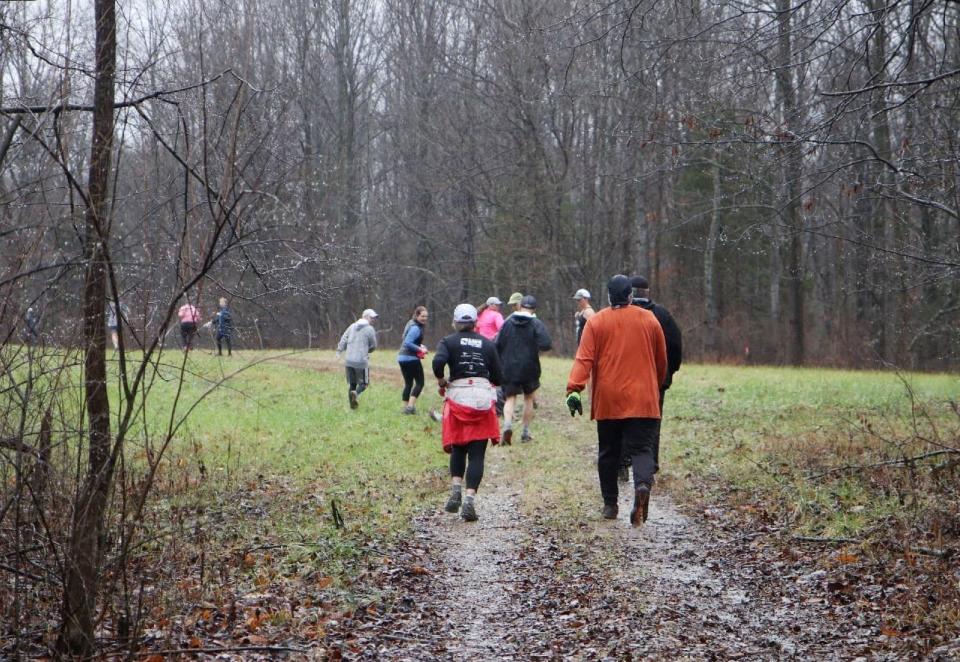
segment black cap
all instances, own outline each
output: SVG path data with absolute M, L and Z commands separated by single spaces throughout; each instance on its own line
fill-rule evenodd
M 532 295 L 526 295 L 522 297 L 520 302 L 520 306 L 524 308 L 531 309 L 537 309 L 537 302 L 536 298 Z
M 632 293 L 631 279 L 626 276 L 621 274 L 617 274 L 608 281 L 608 291 L 609 303 L 614 306 L 621 305 L 625 305 L 629 302 L 629 298 Z
M 632 287 L 636 289 L 642 289 L 644 290 L 649 289 L 649 283 L 647 279 L 642 276 L 637 275 L 632 277 L 631 281 L 632 283 Z

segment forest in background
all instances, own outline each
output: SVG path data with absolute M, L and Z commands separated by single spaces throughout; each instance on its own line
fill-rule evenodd
M 433 308 L 431 339 L 445 330 L 453 304 L 519 291 L 535 294 L 561 354 L 572 351 L 572 292 L 587 286 L 601 305 L 612 272 L 643 273 L 684 328 L 688 360 L 956 370 L 960 356 L 958 134 L 960 4 L 944 0 L 840 2 L 597 2 L 514 0 L 279 0 L 275 1 L 67 2 L 0 3 L 0 520 L 6 613 L 14 655 L 28 647 L 85 658 L 112 644 L 134 654 L 144 642 L 146 577 L 167 566 L 148 551 L 154 540 L 180 541 L 174 530 L 156 532 L 144 516 L 170 508 L 176 492 L 162 490 L 193 461 L 206 481 L 200 445 L 184 426 L 197 407 L 229 381 L 270 357 L 258 351 L 235 363 L 168 349 L 182 302 L 198 304 L 207 320 L 221 295 L 232 303 L 239 347 L 315 347 L 329 343 L 366 307 L 379 309 L 383 345 L 388 348 L 417 302 Z M 907 510 L 899 483 L 876 483 L 905 523 L 936 559 L 951 559 L 941 535 L 953 536 L 957 402 L 924 401 L 904 377 L 905 418 L 886 436 L 860 408 L 854 416 L 877 447 L 873 464 L 831 467 L 823 476 L 888 467 L 929 491 L 931 511 Z M 307 428 L 297 439 L 316 443 L 320 416 L 302 409 L 284 421 Z M 110 304 L 127 317 L 111 352 L 105 312 Z M 853 439 L 827 436 L 823 447 L 863 455 Z M 233 391 L 258 409 L 271 398 Z M 720 420 L 705 400 L 705 421 Z
M 117 10 L 116 131 L 109 181 L 111 292 L 130 308 L 129 346 L 167 330 L 172 302 L 182 290 L 210 316 L 220 295 L 230 298 L 243 346 L 327 345 L 365 307 L 377 308 L 390 343 L 416 303 L 434 309 L 431 337 L 438 338 L 455 303 L 533 292 L 561 351 L 573 351 L 572 292 L 586 286 L 603 305 L 606 279 L 618 272 L 647 274 L 656 299 L 669 306 L 685 332 L 687 355 L 693 359 L 938 370 L 955 369 L 960 359 L 960 143 L 960 5 L 945 0 L 769 2 L 514 0 L 186 0 L 169 3 L 120 3 Z M 52 343 L 75 343 L 83 324 L 84 200 L 77 185 L 90 165 L 95 23 L 87 2 L 0 3 L 0 322 L 6 338 L 15 338 L 28 305 L 41 311 L 41 333 Z

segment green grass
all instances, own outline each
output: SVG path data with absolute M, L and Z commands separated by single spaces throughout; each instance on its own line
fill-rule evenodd
M 180 558 L 166 568 L 172 579 L 194 571 L 200 547 L 235 569 L 205 591 L 251 590 L 282 575 L 330 577 L 339 600 L 357 600 L 353 579 L 409 532 L 413 515 L 442 503 L 447 483 L 447 457 L 441 450 L 439 425 L 423 414 L 441 404 L 431 376 L 419 404 L 421 416 L 400 416 L 401 376 L 392 349 L 374 354 L 372 383 L 357 411 L 349 410 L 342 367 L 331 352 L 245 352 L 223 361 L 204 352 L 191 353 L 180 397 L 180 412 L 200 400 L 166 453 L 153 501 L 144 518 L 144 558 Z M 802 534 L 870 538 L 912 528 L 921 541 L 938 532 L 960 537 L 943 524 L 956 514 L 956 490 L 930 470 L 941 460 L 922 463 L 912 474 L 899 467 L 829 473 L 832 468 L 870 463 L 928 452 L 934 435 L 957 447 L 957 417 L 947 404 L 960 396 L 960 378 L 955 375 L 906 375 L 915 400 L 894 373 L 782 368 L 684 365 L 666 398 L 660 483 L 684 497 L 728 505 Z M 526 512 L 537 512 L 547 525 L 572 532 L 598 514 L 600 503 L 595 464 L 595 427 L 587 418 L 571 420 L 562 401 L 571 359 L 546 357 L 533 443 L 495 451 Z M 170 352 L 127 445 L 127 484 L 135 484 L 145 463 L 147 439 L 155 446 L 164 433 L 177 387 L 181 354 Z M 342 529 L 334 526 L 333 502 L 345 520 Z M 239 372 L 210 392 L 210 386 L 243 366 Z M 239 562 L 253 549 L 253 567 Z
M 744 504 L 762 502 L 801 531 L 853 536 L 884 520 L 902 499 L 892 489 L 878 496 L 863 477 L 844 473 L 817 478 L 809 477 L 843 465 L 864 464 L 930 450 L 915 439 L 955 427 L 947 403 L 960 395 L 960 378 L 954 375 L 908 375 L 816 369 L 687 365 L 678 374 L 667 396 L 663 434 L 663 477 L 683 487 L 685 480 Z M 341 366 L 330 352 L 313 351 L 254 366 L 231 379 L 226 387 L 213 392 L 195 411 L 181 435 L 191 443 L 178 442 L 171 457 L 204 462 L 214 478 L 241 483 L 257 475 L 284 475 L 300 488 L 339 496 L 378 518 L 381 530 L 399 531 L 413 512 L 439 498 L 446 481 L 446 457 L 440 449 L 439 426 L 424 416 L 400 417 L 400 379 L 392 351 L 375 354 L 373 384 L 356 412 L 348 410 Z M 559 512 L 581 513 L 596 501 L 592 455 L 595 427 L 586 420 L 570 421 L 562 402 L 569 359 L 545 358 L 541 407 L 535 427 L 538 443 L 510 456 L 509 468 L 524 495 L 550 494 L 565 505 Z M 236 364 L 197 354 L 191 358 L 191 368 L 210 379 L 222 373 L 222 366 Z M 192 376 L 182 398 L 188 403 L 206 388 L 205 380 Z M 440 404 L 429 376 L 420 412 Z M 904 379 L 914 393 L 913 405 L 930 414 L 915 421 Z M 152 407 L 160 410 L 167 403 L 155 396 Z
M 919 455 L 939 447 L 926 441 L 940 434 L 941 440 L 956 447 L 957 419 L 949 404 L 960 396 L 960 378 L 955 375 L 929 375 L 814 369 L 687 366 L 679 374 L 667 397 L 663 433 L 667 472 L 678 477 L 690 476 L 715 494 L 736 489 L 735 501 L 745 505 L 759 502 L 800 532 L 842 537 L 870 534 L 903 510 L 904 495 L 922 488 L 918 481 L 911 490 L 901 466 L 827 473 L 838 467 L 859 466 Z M 936 489 L 928 495 L 936 499 Z

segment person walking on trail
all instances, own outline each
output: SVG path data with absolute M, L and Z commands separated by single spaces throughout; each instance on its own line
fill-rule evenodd
M 494 295 L 487 299 L 485 304 L 479 309 L 476 327 L 477 332 L 488 339 L 493 340 L 503 325 L 504 319 L 501 311 L 502 301 Z
M 499 440 L 499 429 L 494 404 L 496 399 L 494 386 L 500 384 L 502 376 L 501 363 L 494 343 L 475 331 L 477 312 L 474 306 L 464 303 L 454 309 L 453 322 L 456 332 L 443 338 L 438 345 L 432 366 L 444 404 L 442 420 L 442 443 L 444 451 L 450 454 L 451 492 L 445 507 L 446 512 L 459 513 L 465 521 L 476 521 L 478 517 L 475 504 L 475 497 L 483 476 L 485 454 L 488 443 L 497 444 Z M 449 379 L 444 376 L 445 366 L 449 373 Z
M 348 398 L 351 409 L 356 409 L 359 404 L 359 395 L 369 386 L 369 354 L 377 348 L 377 339 L 373 325 L 379 315 L 373 309 L 365 309 L 358 320 L 349 326 L 342 335 L 337 348 L 337 359 L 345 352 L 345 373 L 347 382 L 349 386 Z
M 540 353 L 551 349 L 551 339 L 545 326 L 534 314 L 538 301 L 530 294 L 521 299 L 521 308 L 506 319 L 496 340 L 496 346 L 503 364 L 504 376 L 503 444 L 510 445 L 512 438 L 512 422 L 517 396 L 523 393 L 524 401 L 521 442 L 533 440 L 528 427 L 533 419 L 535 394 L 540 385 L 541 367 L 539 357 Z
M 228 306 L 227 299 L 222 296 L 219 300 L 219 306 L 217 311 L 214 315 L 213 321 L 216 326 L 216 343 L 218 356 L 222 356 L 222 346 L 225 342 L 228 352 L 228 356 L 232 356 L 232 345 L 233 323 L 232 314 Z
M 114 350 L 119 349 L 119 325 L 129 319 L 129 309 L 125 303 L 120 302 L 119 307 L 119 315 L 118 313 L 116 300 L 108 300 L 106 312 L 107 329 L 108 329 Z
M 423 389 L 425 380 L 421 359 L 425 357 L 428 350 L 424 343 L 424 329 L 429 317 L 428 309 L 424 305 L 419 305 L 414 309 L 412 317 L 406 324 L 401 345 L 398 356 L 398 361 L 404 381 L 402 396 L 404 404 L 403 414 L 410 415 L 417 414 L 415 404 Z
M 180 321 L 180 331 L 182 348 L 184 352 L 188 352 L 191 348 L 192 342 L 196 334 L 201 318 L 199 309 L 188 301 L 178 309 L 178 317 Z
M 496 337 L 503 325 L 504 319 L 501 310 L 502 302 L 497 297 L 493 296 L 488 298 L 484 306 L 480 308 L 476 329 L 478 333 L 491 340 L 495 340 Z M 502 387 L 497 387 L 497 394 L 496 411 L 498 417 L 502 416 L 505 399 L 504 393 Z M 518 293 L 514 293 L 518 301 L 523 297 Z
M 667 374 L 666 342 L 660 325 L 651 312 L 632 305 L 631 280 L 623 275 L 615 275 L 608 283 L 610 307 L 597 312 L 587 323 L 566 386 L 566 403 L 572 415 L 584 413 L 580 393 L 591 381 L 591 419 L 597 421 L 598 447 L 598 471 L 603 502 L 602 516 L 607 519 L 616 519 L 618 515 L 618 494 L 617 471 L 621 456 L 621 448 L 625 445 L 632 462 L 634 485 L 634 502 L 630 517 L 631 524 L 637 526 L 647 520 L 650 494 L 654 481 L 654 446 L 660 417 L 659 390 Z
M 576 291 L 573 298 L 577 303 L 577 310 L 575 314 L 575 329 L 576 345 L 579 346 L 581 340 L 583 329 L 587 321 L 596 313 L 592 307 L 591 302 L 591 295 L 588 290 L 581 288 Z
M 651 300 L 649 282 L 644 276 L 634 276 L 631 280 L 633 291 L 633 305 L 646 309 L 653 313 L 662 328 L 665 337 L 667 352 L 667 376 L 660 388 L 659 395 L 659 403 L 662 417 L 665 393 L 671 386 L 674 373 L 679 371 L 682 361 L 682 336 L 681 331 L 674 318 L 665 307 Z M 658 422 L 654 452 L 655 473 L 659 472 L 660 428 L 660 422 Z M 625 457 L 621 467 L 619 477 L 622 483 L 628 480 L 627 470 L 630 463 L 629 458 Z
M 520 311 L 521 307 L 521 303 L 523 298 L 523 294 L 519 292 L 513 292 L 509 298 L 507 304 L 512 307 L 511 313 Z

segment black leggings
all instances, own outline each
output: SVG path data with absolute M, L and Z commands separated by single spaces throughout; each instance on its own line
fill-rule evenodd
M 404 388 L 402 394 L 402 399 L 405 403 L 411 397 L 418 397 L 422 391 L 425 382 L 423 367 L 421 361 L 405 361 L 399 362 L 400 367 L 404 380 Z
M 466 489 L 478 489 L 483 476 L 485 451 L 487 447 L 487 440 L 476 440 L 464 445 L 456 445 L 451 448 L 450 459 L 450 473 L 452 477 L 465 477 Z M 469 457 L 469 464 L 466 462 Z

